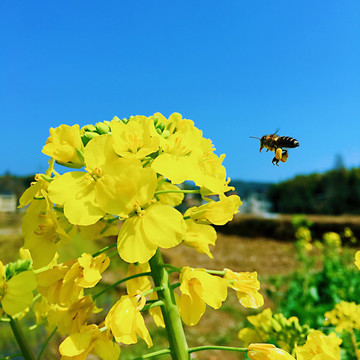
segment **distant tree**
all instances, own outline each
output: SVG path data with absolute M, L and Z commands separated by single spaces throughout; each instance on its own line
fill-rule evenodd
M 343 157 L 341 154 L 336 154 L 335 156 L 333 169 L 336 170 L 341 170 L 345 169 L 345 165 Z
M 268 193 L 268 198 L 272 205 L 273 211 L 281 213 L 297 213 L 320 214 L 332 214 L 336 215 L 345 213 L 356 214 L 360 213 L 360 168 L 348 170 L 344 168 L 339 168 L 327 172 L 323 174 L 316 174 L 297 176 L 290 180 L 270 186 Z

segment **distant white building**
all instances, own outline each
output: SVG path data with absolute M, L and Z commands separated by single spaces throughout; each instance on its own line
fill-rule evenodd
M 0 212 L 16 212 L 17 206 L 17 199 L 15 194 L 9 193 L 10 194 L 4 193 L 0 193 Z
M 259 194 L 254 193 L 250 195 L 245 199 L 242 199 L 243 204 L 241 205 L 239 209 L 239 213 L 248 214 L 252 214 L 266 217 L 271 215 L 270 211 L 271 205 L 269 201 L 265 200 L 265 198 L 264 197 L 259 195 Z

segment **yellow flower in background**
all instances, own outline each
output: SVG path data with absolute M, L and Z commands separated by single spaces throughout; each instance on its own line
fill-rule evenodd
M 360 251 L 357 251 L 355 255 L 355 262 L 354 262 L 358 269 L 360 270 Z
M 233 219 L 233 215 L 237 213 L 239 207 L 242 203 L 240 199 L 237 195 L 232 195 L 228 197 L 225 196 L 221 197 L 219 201 L 215 201 L 202 205 L 198 207 L 194 207 L 190 209 L 190 216 L 192 220 L 198 223 L 204 224 L 208 224 L 223 225 L 232 220 Z
M 273 315 L 272 312 L 271 308 L 267 308 L 260 313 L 256 315 L 252 315 L 247 317 L 247 319 L 253 326 L 257 328 L 261 328 L 266 332 L 270 331 L 271 325 L 271 320 Z
M 153 121 L 147 117 L 138 115 L 130 118 L 126 124 L 116 117 L 111 121 L 110 125 L 113 138 L 113 148 L 118 155 L 125 158 L 135 157 L 139 159 L 143 159 L 148 155 L 158 150 L 160 143 L 160 137 L 155 128 Z
M 179 310 L 184 323 L 190 326 L 196 325 L 204 313 L 206 308 L 206 304 L 216 309 L 220 308 L 227 295 L 227 282 L 222 278 L 206 273 L 205 269 L 195 269 L 188 267 L 183 267 L 180 276 L 180 289 L 181 295 L 179 305 Z
M 62 264 L 57 265 L 50 269 L 45 271 L 39 272 L 36 276 L 38 284 L 38 290 L 47 300 L 49 304 L 55 303 L 64 306 L 69 306 L 77 301 L 82 296 L 83 292 L 83 288 L 78 285 L 72 281 L 68 281 L 64 282 L 64 278 L 71 267 L 76 261 L 72 260 Z
M 296 239 L 298 240 L 298 244 L 305 248 L 306 251 L 310 251 L 312 250 L 312 246 L 311 242 L 312 238 L 310 229 L 309 228 L 304 226 L 301 226 L 296 230 L 295 235 Z
M 11 316 L 23 311 L 32 304 L 33 298 L 33 290 L 35 290 L 37 286 L 36 278 L 34 272 L 29 270 L 19 273 L 15 275 L 8 280 L 6 278 L 5 271 L 5 267 L 0 260 L 0 301 L 2 309 L 5 313 Z
M 331 324 L 336 326 L 336 331 L 340 332 L 344 330 L 350 332 L 354 329 L 360 329 L 360 306 L 353 302 L 340 301 L 340 303 L 336 304 L 333 310 L 326 312 L 324 315 L 326 319 L 326 324 Z
M 137 343 L 137 336 L 142 337 L 150 348 L 153 345 L 152 340 L 146 326 L 143 318 L 140 312 L 144 306 L 146 300 L 140 295 L 134 296 L 124 295 L 112 306 L 105 319 L 105 326 L 110 329 L 116 340 L 118 342 L 126 344 L 130 344 Z
M 102 332 L 97 325 L 86 325 L 78 332 L 71 333 L 68 337 L 63 340 L 59 347 L 59 351 L 62 356 L 60 360 L 86 360 L 88 355 L 91 354 L 97 355 L 104 360 L 109 360 L 118 359 L 120 352 L 120 347 L 112 341 L 112 336 L 109 331 Z
M 83 162 L 79 155 L 83 150 L 83 144 L 81 138 L 79 125 L 77 124 L 71 127 L 67 125 L 61 125 L 56 128 L 50 128 L 50 137 L 47 139 L 46 144 L 43 148 L 42 152 L 47 155 L 55 159 L 60 162 L 65 163 L 70 162 L 77 165 L 83 165 Z
M 260 289 L 260 283 L 257 279 L 257 272 L 244 272 L 238 273 L 228 269 L 225 269 L 225 274 L 224 279 L 228 280 L 228 286 L 235 290 L 240 303 L 245 307 L 250 308 L 256 308 L 260 307 L 264 304 L 264 300 L 262 295 L 258 292 Z
M 295 358 L 285 351 L 281 349 L 277 348 L 273 345 L 271 344 L 256 343 L 248 345 L 248 349 L 247 356 L 248 356 L 250 360 L 295 360 Z
M 29 250 L 33 261 L 33 267 L 36 269 L 46 266 L 54 259 L 58 247 L 65 242 L 71 241 L 70 237 L 61 226 L 53 209 L 52 210 L 52 205 L 44 192 L 45 200 L 34 200 L 30 205 L 26 213 L 23 218 L 22 229 L 22 234 L 24 238 L 24 248 Z
M 97 308 L 93 300 L 90 295 L 88 295 L 81 298 L 69 306 L 60 306 L 56 304 L 52 304 L 48 306 L 46 317 L 48 325 L 48 328 L 53 328 L 57 326 L 59 333 L 63 335 L 71 333 L 78 332 L 87 324 L 88 320 L 92 314 L 99 313 L 102 309 Z M 43 310 L 46 310 L 46 308 L 43 303 Z M 41 314 L 38 315 L 42 316 Z
M 335 232 L 328 232 L 323 235 L 324 242 L 329 246 L 335 248 L 340 248 L 341 246 L 341 238 L 339 234 Z
M 297 360 L 340 360 L 340 345 L 343 341 L 333 333 L 326 335 L 321 332 L 322 331 L 315 330 L 308 335 L 305 345 L 295 347 L 296 351 L 296 356 Z

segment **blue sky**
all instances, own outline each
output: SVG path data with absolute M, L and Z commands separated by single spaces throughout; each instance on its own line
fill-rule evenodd
M 283 181 L 296 175 L 327 171 L 333 167 L 336 155 L 341 154 L 347 167 L 360 166 L 360 4 L 359 0 L 337 1 L 333 0 L 217 1 L 92 1 L 33 1 L 3 0 L 0 5 L 0 115 L 2 131 L 0 171 L 21 175 L 44 171 L 48 158 L 40 152 L 51 128 L 63 123 L 83 125 L 111 119 L 116 115 L 122 118 L 137 114 L 150 115 L 160 111 L 165 117 L 176 111 L 193 121 L 215 145 L 217 154 L 226 153 L 225 165 L 229 176 L 234 179 L 262 181 Z M 273 133 L 278 127 L 280 135 L 294 136 L 301 143 L 299 148 L 290 150 L 288 162 L 277 167 L 271 164 L 272 154 L 259 151 L 259 142 L 248 137 Z

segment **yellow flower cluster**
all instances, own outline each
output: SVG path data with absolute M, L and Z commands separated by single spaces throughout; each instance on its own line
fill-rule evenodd
M 133 344 L 141 338 L 151 347 L 152 341 L 141 313 L 146 305 L 157 326 L 165 326 L 160 306 L 148 306 L 160 301 L 150 275 L 149 263 L 159 248 L 169 249 L 182 243 L 213 258 L 209 246 L 216 243 L 216 232 L 213 225 L 225 225 L 237 213 L 241 202 L 237 195 L 226 195 L 231 189 L 222 163 L 224 155 L 218 157 L 210 140 L 203 138 L 202 132 L 189 120 L 176 113 L 167 118 L 158 113 L 150 117 L 136 116 L 121 120 L 116 117 L 112 120 L 83 127 L 63 125 L 50 129 L 50 135 L 42 152 L 51 157 L 47 173 L 36 175 L 35 181 L 20 199 L 20 207 L 28 206 L 23 223 L 24 248 L 31 256 L 33 267 L 37 272 L 35 284 L 30 280 L 23 291 L 24 299 L 21 308 L 10 310 L 12 284 L 16 282 L 16 277 L 8 281 L 6 295 L 2 297 L 3 309 L 12 314 L 22 310 L 31 303 L 29 293 L 36 287 L 41 296 L 33 307 L 38 322 L 45 321 L 50 332 L 54 327 L 65 337 L 59 348 L 63 359 L 85 359 L 91 353 L 103 359 L 116 359 L 121 352 L 118 343 Z M 187 325 L 195 325 L 203 315 L 207 305 L 218 309 L 226 298 L 228 288 L 235 290 L 240 303 L 246 307 L 256 308 L 263 305 L 263 296 L 259 293 L 260 285 L 255 272 L 212 271 L 183 267 L 180 271 L 176 301 L 181 318 Z M 87 249 L 89 240 L 107 235 L 115 235 L 118 255 L 128 264 L 126 294 L 113 304 L 101 323 L 95 325 L 89 321 L 91 315 L 101 311 L 96 307 L 94 299 L 85 292 L 97 285 L 111 261 L 102 251 L 92 257 Z M 202 196 L 203 205 L 188 208 L 183 215 L 177 208 L 185 199 L 182 184 L 186 181 L 192 181 L 197 187 L 194 192 Z M 61 252 L 61 246 L 81 237 L 84 254 L 74 260 L 57 261 L 65 256 Z M 67 167 L 67 171 L 55 171 L 55 163 Z
M 271 341 L 281 348 L 292 354 L 294 353 L 295 345 L 301 345 L 305 344 L 307 335 L 312 331 L 308 325 L 301 326 L 297 317 L 293 316 L 288 319 L 281 314 L 273 314 L 270 308 L 267 308 L 257 315 L 248 316 L 247 319 L 253 327 L 246 327 L 240 330 L 238 336 L 246 346 L 251 343 L 258 343 L 264 341 Z
M 202 132 L 196 128 L 191 120 L 182 119 L 180 114 L 173 114 L 167 119 L 157 112 L 153 117 L 135 116 L 123 121 L 116 117 L 110 122 L 97 124 L 98 132 L 88 132 L 89 126 L 80 129 L 78 125 L 71 126 L 63 125 L 49 131 L 51 135 L 43 149 L 44 153 L 50 156 L 59 163 L 80 169 L 61 174 L 55 173 L 52 162 L 45 176 L 37 176 L 35 184 L 27 190 L 20 201 L 20 207 L 31 203 L 24 220 L 23 233 L 25 240 L 25 248 L 29 249 L 36 269 L 48 265 L 52 260 L 60 244 L 71 239 L 71 226 L 86 227 L 109 220 L 118 219 L 124 221 L 118 233 L 118 251 L 121 258 L 130 263 L 145 263 L 153 256 L 157 248 L 171 248 L 183 242 L 212 257 L 207 245 L 215 243 L 216 235 L 212 227 L 199 225 L 224 224 L 231 220 L 241 204 L 240 198 L 236 195 L 226 196 L 225 192 L 233 189 L 228 186 L 225 169 L 221 164 L 224 156 L 216 156 L 211 141 L 202 137 Z M 212 200 L 201 206 L 192 208 L 184 217 L 175 207 L 181 203 L 184 197 L 178 185 L 186 181 L 193 181 L 199 188 L 202 194 L 213 194 L 219 196 L 219 201 Z
M 326 323 L 336 326 L 336 331 L 340 332 L 344 330 L 350 332 L 354 329 L 360 330 L 360 306 L 353 302 L 340 301 L 340 303 L 336 304 L 333 310 L 329 311 L 325 313 Z
M 340 360 L 340 345 L 343 341 L 333 333 L 326 335 L 317 330 L 310 333 L 304 346 L 295 346 L 296 359 L 286 351 L 278 348 L 271 344 L 261 343 L 254 343 L 249 345 L 247 354 L 250 360 Z

